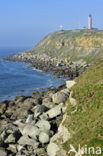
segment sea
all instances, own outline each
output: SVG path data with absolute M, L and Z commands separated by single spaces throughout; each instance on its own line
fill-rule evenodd
M 2 59 L 12 54 L 19 53 L 17 52 L 22 52 L 28 49 L 29 48 L 0 48 L 0 102 L 6 100 L 10 100 L 16 97 L 17 96 L 23 95 L 27 96 L 31 96 L 33 91 L 35 90 L 40 91 L 40 88 L 43 88 L 44 90 L 49 87 L 53 86 L 57 86 L 62 84 L 65 83 L 66 78 L 57 78 L 56 75 L 53 74 L 48 72 L 44 72 L 40 70 L 38 70 L 28 64 L 24 63 L 13 62 L 5 61 Z

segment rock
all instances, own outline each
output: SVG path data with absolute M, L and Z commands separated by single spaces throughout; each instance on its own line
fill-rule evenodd
M 39 96 L 38 98 L 37 96 L 34 100 L 35 105 L 39 105 L 37 104 L 41 105 L 42 103 L 42 99 L 40 95 Z
M 59 146 L 54 143 L 51 143 L 47 146 L 47 150 L 48 156 L 56 156 L 56 153 L 61 149 L 58 147 Z
M 13 111 L 14 111 L 16 110 L 12 107 L 13 108 L 9 107 L 8 108 L 5 112 L 6 117 L 11 118 L 11 117 L 13 113 Z
M 40 94 L 39 93 L 38 91 L 33 91 L 32 93 L 32 97 L 35 97 Z
M 78 104 L 77 103 L 76 99 L 75 99 L 71 97 L 69 99 L 72 106 L 74 107 Z
M 45 132 L 49 132 L 49 131 L 51 127 L 50 123 L 47 121 L 43 120 L 39 120 L 36 124 L 36 125 L 39 129 L 41 131 Z
M 17 119 L 22 118 L 23 118 L 27 117 L 28 113 L 28 109 L 24 108 L 18 108 L 14 113 L 13 111 L 13 116 L 19 118 Z M 12 109 L 11 110 L 12 112 Z
M 66 84 L 61 84 L 63 85 L 58 85 L 57 89 L 60 91 L 66 88 Z
M 34 116 L 36 117 L 44 112 L 45 112 L 49 109 L 45 106 L 43 105 L 38 105 L 34 108 L 33 113 L 34 111 Z
M 20 151 L 16 153 L 16 156 L 22 156 L 22 152 Z
M 6 128 L 7 130 L 8 125 L 8 121 L 4 119 L 5 120 L 0 120 L 0 135 Z
M 69 80 L 67 81 L 66 82 L 66 87 L 70 89 L 71 89 L 72 86 L 76 84 L 77 83 L 73 80 Z
M 7 136 L 7 135 L 6 131 L 3 131 L 0 135 L 0 139 L 5 140 Z
M 35 126 L 30 124 L 26 124 L 23 129 L 21 127 L 20 130 L 22 134 L 22 135 L 26 135 L 32 137 L 30 138 L 36 139 L 37 137 L 38 135 L 39 137 L 40 130 L 39 132 L 39 128 Z
M 14 101 L 10 101 L 9 103 L 9 107 L 14 107 L 15 106 L 15 102 Z
M 68 88 L 65 89 L 64 88 L 61 92 L 65 93 L 65 95 L 66 93 L 68 97 L 70 93 L 70 89 Z
M 42 105 L 46 106 L 49 110 L 50 109 L 56 106 L 53 102 L 48 102 L 44 103 L 44 101 Z
M 47 153 L 44 148 L 38 148 L 34 150 L 34 155 L 37 156 L 48 156 Z
M 39 144 L 36 140 L 32 139 L 27 136 L 25 136 L 25 135 L 21 137 L 18 141 L 19 144 L 22 145 L 29 145 L 33 146 L 34 149 L 38 147 L 39 145 Z M 20 151 L 20 148 L 19 149 Z M 22 148 L 21 147 L 21 149 L 22 149 Z
M 4 149 L 0 149 L 0 156 L 7 156 L 7 154 L 5 150 Z
M 22 107 L 26 108 L 25 107 L 29 109 L 31 109 L 34 105 L 35 107 L 34 99 L 30 97 L 30 98 L 25 99 L 24 102 L 20 103 L 20 107 L 24 108 Z
M 43 103 L 45 103 L 52 102 L 52 98 L 48 97 L 47 97 L 43 99 Z
M 46 113 L 50 119 L 54 118 L 61 114 L 62 112 L 63 103 L 62 103 L 57 106 L 53 108 L 46 112 Z
M 41 132 L 39 135 L 39 140 L 42 144 L 50 142 L 49 141 L 49 135 L 47 133 Z
M 17 151 L 17 145 L 15 144 L 9 144 L 8 150 L 14 153 L 18 152 Z
M 58 104 L 63 103 L 67 100 L 68 97 L 66 93 L 65 95 L 65 93 L 60 91 L 60 92 L 55 93 L 52 97 L 53 102 Z
M 15 98 L 14 101 L 16 104 L 21 103 L 19 102 L 24 102 L 24 100 L 28 97 L 24 96 L 19 96 Z
M 57 90 L 55 91 L 51 91 L 53 92 L 49 91 L 49 93 L 48 93 L 50 98 L 52 98 L 53 94 L 54 94 L 58 91 Z
M 70 137 L 70 133 L 69 133 L 67 128 L 62 125 L 60 125 L 58 129 L 58 133 L 57 133 L 51 138 L 51 142 L 55 142 L 62 143 L 66 142 L 69 138 L 70 140 L 71 135 Z
M 13 134 L 10 134 L 6 140 L 5 139 L 5 143 L 15 143 L 16 139 Z
M 26 149 L 22 150 L 24 155 L 29 156 L 34 156 L 34 153 L 35 149 L 37 149 L 37 148 L 33 148 L 33 146 L 29 145 L 25 146 L 25 148 Z
M 63 115 L 66 111 L 66 107 L 65 104 L 62 108 Z
M 21 136 L 21 134 L 19 130 L 14 130 L 13 133 L 12 132 L 13 131 L 8 129 L 6 132 L 10 135 L 8 135 L 8 136 L 5 141 L 5 143 L 13 143 L 17 142 L 17 141 Z M 12 133 L 13 134 L 10 134 L 8 133 Z M 9 131 L 10 131 L 11 132 L 9 132 Z
M 28 118 L 26 119 L 26 123 L 31 123 L 34 119 L 34 115 L 28 115 Z
M 48 114 L 46 113 L 44 113 L 38 117 L 42 120 L 48 120 L 49 118 Z
M 6 109 L 6 104 L 4 103 L 0 103 L 0 114 L 3 114 Z
M 18 126 L 19 127 L 24 127 L 25 124 L 22 122 L 22 119 L 20 119 L 15 121 L 14 120 L 13 124 Z
M 23 149 L 24 149 L 24 145 L 22 145 L 18 144 L 17 146 L 17 150 L 20 151 Z M 19 138 L 22 139 L 24 138 Z M 20 140 L 19 139 L 19 141 L 20 141 Z

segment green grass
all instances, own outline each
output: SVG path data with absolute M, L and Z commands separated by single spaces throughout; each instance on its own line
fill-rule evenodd
M 74 147 L 78 148 L 78 144 L 81 144 L 81 146 L 85 146 L 86 145 L 90 147 L 94 146 L 95 147 L 99 146 L 103 148 L 103 60 L 101 60 L 96 62 L 88 68 L 88 70 L 84 73 L 76 80 L 78 82 L 77 83 L 72 89 L 73 93 L 73 97 L 77 100 L 77 105 L 78 106 L 73 107 L 68 101 L 67 116 L 67 117 L 64 123 L 64 124 L 68 129 L 71 134 L 71 139 L 70 139 L 63 145 L 66 150 L 69 150 L 69 144 L 75 145 L 74 146 Z M 76 107 L 77 107 L 77 111 L 73 114 L 71 114 L 72 111 L 76 109 Z

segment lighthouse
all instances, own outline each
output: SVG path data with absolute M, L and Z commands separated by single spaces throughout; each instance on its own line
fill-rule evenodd
M 93 15 L 89 14 L 88 21 L 88 29 L 92 29 L 92 16 Z

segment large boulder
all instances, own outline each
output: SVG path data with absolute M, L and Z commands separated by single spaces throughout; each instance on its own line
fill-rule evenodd
M 42 131 L 39 135 L 39 140 L 42 144 L 50 142 L 49 141 L 49 135 L 47 133 L 43 132 Z
M 43 105 L 47 107 L 49 109 L 50 109 L 56 106 L 55 103 L 51 102 L 44 102 Z
M 70 139 L 71 136 L 70 133 L 66 127 L 62 125 L 60 125 L 58 129 L 58 133 L 57 133 L 51 138 L 51 142 L 54 142 L 61 143 L 61 144 L 65 142 L 69 139 Z
M 5 139 L 5 143 L 15 143 L 16 139 L 13 134 L 10 134 L 6 140 Z
M 47 150 L 48 156 L 56 156 L 56 153 L 61 149 L 58 147 L 59 146 L 54 143 L 50 143 L 47 148 Z
M 28 115 L 28 116 L 26 120 L 26 123 L 30 123 L 34 121 L 34 116 L 35 115 L 32 114 Z
M 59 115 L 61 115 L 62 111 L 63 106 L 64 108 L 64 104 L 62 103 L 60 104 L 46 112 L 47 116 L 48 114 L 49 119 L 51 119 L 57 117 Z
M 20 128 L 20 130 L 22 135 L 30 136 L 31 138 L 36 139 L 37 137 L 38 135 L 39 137 L 40 130 L 39 132 L 39 128 L 35 126 L 30 124 L 27 124 L 23 127 L 25 128 Z
M 41 120 L 48 120 L 49 118 L 47 114 L 48 113 L 44 113 L 39 116 Z
M 44 120 L 39 120 L 36 124 L 36 125 L 39 129 L 40 131 L 45 132 L 49 132 L 49 131 L 51 127 L 50 123 L 48 121 Z
M 34 101 L 35 105 L 39 105 L 37 104 L 41 105 L 42 103 L 42 99 L 40 95 L 39 96 L 34 98 Z
M 27 108 L 19 108 L 13 112 L 13 116 L 19 118 L 17 119 L 22 118 L 26 118 L 29 112 Z M 11 111 L 12 113 L 12 108 Z
M 0 114 L 3 114 L 6 109 L 6 104 L 4 103 L 0 103 Z
M 14 121 L 13 124 L 19 127 L 24 127 L 25 125 L 22 120 L 23 119 L 21 119 Z
M 14 130 L 13 134 L 11 130 L 7 130 L 7 132 L 6 130 L 7 134 L 9 134 L 5 141 L 3 142 L 8 143 L 13 143 L 17 142 L 17 141 L 21 136 L 21 134 L 19 130 Z M 10 134 L 8 133 L 12 133 Z
M 69 89 L 74 85 L 77 83 L 73 80 L 67 80 L 66 83 L 66 87 Z
M 34 149 L 38 147 L 39 145 L 39 144 L 36 140 L 32 139 L 27 136 L 23 136 L 18 140 L 18 144 L 23 145 L 29 145 L 33 146 Z
M 25 101 L 21 103 L 20 106 L 20 107 L 25 108 L 25 107 L 29 109 L 33 107 L 34 105 L 35 107 L 34 99 L 32 98 L 28 98 L 24 100 Z
M 60 91 L 60 92 L 55 93 L 52 97 L 53 102 L 58 104 L 62 103 L 66 103 L 64 102 L 66 101 L 68 97 L 67 94 L 63 93 L 65 92 Z
M 3 140 L 5 140 L 7 138 L 7 134 L 6 131 L 2 131 L 4 132 L 1 132 L 0 137 L 0 141 Z
M 12 152 L 15 153 L 17 153 L 17 145 L 15 144 L 9 144 L 9 147 L 7 149 Z
M 45 113 L 48 109 L 46 106 L 42 105 L 39 105 L 35 106 L 32 110 L 34 113 L 35 118 L 36 117 L 43 113 L 44 111 Z
M 19 96 L 15 98 L 14 101 L 17 105 L 18 104 L 24 102 L 24 100 L 28 97 L 24 96 Z
M 52 102 L 52 98 L 48 97 L 47 97 L 43 99 L 43 103 Z

